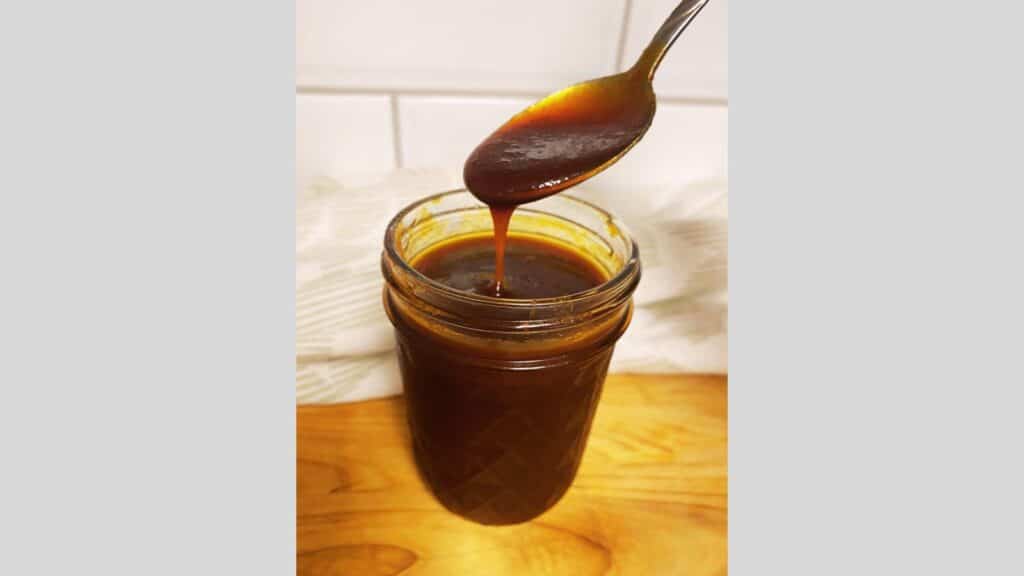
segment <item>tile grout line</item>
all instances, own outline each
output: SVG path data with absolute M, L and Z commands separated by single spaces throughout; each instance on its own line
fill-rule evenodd
M 296 86 L 296 94 L 353 95 L 432 97 L 500 98 L 526 98 L 537 99 L 547 95 L 547 93 L 536 91 L 521 91 L 497 89 L 489 90 L 463 89 L 465 90 L 440 88 L 436 89 L 419 88 L 368 87 L 320 85 L 316 86 Z M 706 106 L 728 106 L 728 98 L 672 96 L 658 96 L 659 103 L 668 104 Z
M 668 97 L 658 96 L 658 103 L 680 105 L 703 106 L 721 106 L 728 107 L 728 98 L 685 97 Z
M 398 94 L 393 92 L 389 95 L 392 124 L 392 128 L 393 150 L 396 167 L 400 169 L 404 167 L 404 161 L 402 151 L 402 143 L 400 119 L 400 113 L 398 103 Z
M 625 50 L 631 16 L 633 0 L 625 0 L 621 26 L 616 60 L 614 73 L 622 72 L 623 67 L 623 62 L 625 55 Z
M 496 89 L 491 90 L 445 88 L 428 88 L 381 86 L 359 86 L 339 84 L 308 84 L 296 86 L 296 94 L 387 95 L 418 96 L 431 96 L 446 97 L 451 96 L 490 97 L 515 97 L 538 98 L 548 94 L 544 92 L 538 91 Z

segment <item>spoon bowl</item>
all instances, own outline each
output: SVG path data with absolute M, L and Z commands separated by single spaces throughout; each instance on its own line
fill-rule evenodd
M 656 110 L 656 99 L 652 84 L 653 75 L 665 53 L 678 36 L 706 4 L 708 0 L 683 0 L 657 32 L 634 66 L 625 72 L 580 83 L 550 94 L 511 118 L 478 146 L 467 159 L 463 174 L 466 187 L 481 201 L 493 207 L 512 207 L 552 195 L 592 177 L 614 163 L 639 142 L 650 126 Z
M 515 205 L 536 200 L 568 188 L 601 171 L 613 163 L 639 141 L 652 122 L 657 107 L 651 83 L 634 81 L 631 71 L 578 84 L 554 93 L 535 103 L 509 120 L 472 152 L 467 161 L 464 176 L 466 186 L 482 201 L 492 206 Z

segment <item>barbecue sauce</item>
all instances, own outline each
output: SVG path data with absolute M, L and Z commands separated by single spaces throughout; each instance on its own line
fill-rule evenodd
M 499 128 L 470 155 L 463 170 L 467 189 L 490 208 L 495 234 L 459 237 L 440 242 L 409 261 L 421 275 L 462 292 L 520 301 L 503 312 L 513 325 L 475 316 L 479 301 L 438 296 L 430 286 L 390 284 L 385 304 L 396 330 L 399 357 L 414 455 L 424 481 L 445 508 L 483 524 L 515 524 L 534 518 L 555 504 L 568 489 L 579 467 L 616 339 L 622 335 L 631 320 L 630 289 L 612 305 L 565 300 L 563 323 L 542 329 L 532 329 L 534 305 L 522 305 L 522 299 L 548 299 L 577 294 L 607 283 L 614 272 L 594 262 L 583 249 L 551 239 L 508 231 L 515 207 L 559 192 L 592 176 L 624 154 L 651 124 L 653 95 L 645 77 L 627 75 L 571 87 L 536 103 Z

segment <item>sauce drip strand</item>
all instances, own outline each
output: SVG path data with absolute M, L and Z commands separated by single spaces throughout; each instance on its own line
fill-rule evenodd
M 490 210 L 494 229 L 494 242 L 495 264 L 493 280 L 484 294 L 497 297 L 508 296 L 504 288 L 505 259 L 508 227 L 515 207 L 491 206 Z
M 504 255 L 508 225 L 513 212 L 518 205 L 538 200 L 584 181 L 614 162 L 625 153 L 643 136 L 653 119 L 655 97 L 645 72 L 630 72 L 578 84 L 549 95 L 513 117 L 486 139 L 471 153 L 464 166 L 464 181 L 470 192 L 490 207 L 494 227 L 495 259 L 495 278 L 488 296 L 512 297 L 503 291 L 505 266 Z

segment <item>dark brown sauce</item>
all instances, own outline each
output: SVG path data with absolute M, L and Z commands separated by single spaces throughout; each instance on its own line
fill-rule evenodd
M 555 297 L 584 291 L 607 281 L 608 275 L 599 266 L 567 246 L 532 236 L 511 235 L 507 237 L 504 258 L 504 281 L 501 291 L 501 297 L 526 299 Z M 494 241 L 490 236 L 475 236 L 443 243 L 413 260 L 412 265 L 426 276 L 453 288 L 484 295 L 493 295 L 496 264 Z
M 415 461 L 426 484 L 446 509 L 482 524 L 515 524 L 534 518 L 555 504 L 569 488 L 582 459 L 588 435 L 599 400 L 612 351 L 612 345 L 590 346 L 563 360 L 535 358 L 532 369 L 518 369 L 512 364 L 482 364 L 475 353 L 446 346 L 442 340 L 414 330 L 402 329 L 398 332 L 398 353 Z
M 581 461 L 617 333 L 624 329 L 629 317 L 612 315 L 606 327 L 581 327 L 566 338 L 534 335 L 544 346 L 530 348 L 512 347 L 506 349 L 495 339 L 484 350 L 462 340 L 443 337 L 431 319 L 413 324 L 392 313 L 397 329 L 398 354 L 414 456 L 424 480 L 438 500 L 451 511 L 482 524 L 515 524 L 534 518 L 555 504 L 570 486 Z M 581 292 L 608 281 L 608 271 L 573 247 L 550 239 L 513 233 L 507 237 L 503 298 L 543 298 Z M 421 274 L 456 289 L 487 295 L 492 293 L 496 251 L 490 235 L 457 237 L 432 247 L 409 262 Z
M 521 335 L 491 334 L 477 328 L 469 333 L 488 335 L 482 348 L 454 338 L 440 321 L 429 320 L 419 329 L 392 313 L 398 331 L 398 349 L 414 455 L 428 487 L 449 510 L 484 524 L 514 524 L 537 516 L 555 504 L 570 486 L 580 463 L 614 345 L 631 318 L 627 304 L 594 325 L 595 319 L 557 336 L 525 332 Z M 410 262 L 423 275 L 457 289 L 501 298 L 534 299 L 578 293 L 608 281 L 608 273 L 576 247 L 507 232 L 516 206 L 554 194 L 595 174 L 627 151 L 649 126 L 653 113 L 653 94 L 644 76 L 630 74 L 575 86 L 552 95 L 514 117 L 477 148 L 465 163 L 464 179 L 471 192 L 490 207 L 495 235 L 450 239 Z M 572 306 L 566 306 L 565 316 L 573 316 Z
M 469 190 L 483 202 L 491 206 L 515 206 L 551 195 L 580 182 L 620 156 L 647 130 L 653 117 L 653 93 L 645 77 L 616 75 L 566 88 L 538 102 L 515 116 L 495 131 L 471 153 L 464 166 L 464 180 Z
M 576 85 L 552 94 L 513 117 L 484 141 L 471 153 L 464 166 L 464 181 L 470 192 L 490 207 L 495 230 L 496 262 L 492 296 L 503 296 L 503 246 L 509 220 L 516 206 L 549 196 L 585 180 L 615 161 L 631 148 L 650 126 L 654 111 L 654 94 L 645 74 L 637 72 L 612 76 Z
M 571 484 L 580 464 L 617 334 L 624 330 L 630 315 L 611 315 L 604 326 L 587 325 L 560 337 L 533 335 L 544 346 L 504 348 L 496 339 L 483 349 L 461 340 L 444 337 L 432 320 L 413 324 L 392 313 L 397 329 L 398 354 L 414 456 L 423 479 L 440 502 L 449 510 L 483 524 L 515 524 L 534 518 L 558 502 Z M 578 293 L 607 282 L 610 272 L 575 247 L 553 239 L 514 233 L 505 237 L 504 285 L 500 293 L 505 298 L 545 298 Z M 431 247 L 409 262 L 421 274 L 458 290 L 494 296 L 495 244 L 489 235 L 456 237 Z

